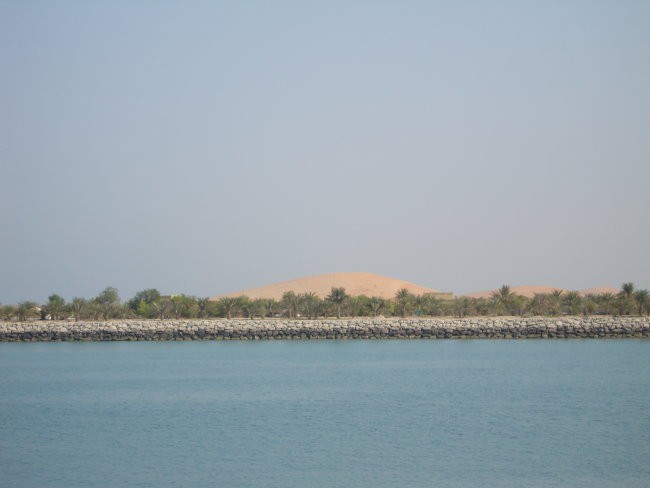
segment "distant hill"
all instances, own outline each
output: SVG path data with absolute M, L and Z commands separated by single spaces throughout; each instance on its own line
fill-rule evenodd
M 405 281 L 369 273 L 357 272 L 342 272 L 305 277 L 268 285 L 248 289 L 223 295 L 213 296 L 211 301 L 225 296 L 232 297 L 244 295 L 253 298 L 266 298 L 281 299 L 283 294 L 288 291 L 298 293 L 312 292 L 324 299 L 329 293 L 332 287 L 344 287 L 348 295 L 358 296 L 359 295 L 376 296 L 384 298 L 393 298 L 398 290 L 405 288 L 412 294 L 419 295 L 426 293 L 441 293 L 436 290 Z
M 615 288 L 608 286 L 599 286 L 597 287 L 589 288 L 580 290 L 580 294 L 583 296 L 590 294 L 596 295 L 606 293 L 611 293 L 614 295 L 618 294 L 622 290 L 619 288 Z
M 538 285 L 534 286 L 514 286 L 510 287 L 511 292 L 531 299 L 536 294 L 549 294 L 556 290 L 560 290 L 564 292 L 571 291 L 563 288 L 544 285 Z M 616 294 L 621 290 L 607 286 L 600 286 L 597 287 L 579 290 L 580 295 L 597 294 L 609 292 L 615 294 Z M 489 298 L 496 289 L 494 290 L 489 290 L 467 294 L 463 296 L 471 298 Z

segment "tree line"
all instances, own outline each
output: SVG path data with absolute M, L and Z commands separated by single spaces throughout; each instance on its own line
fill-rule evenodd
M 0 306 L 0 318 L 4 320 L 73 320 L 219 318 L 264 318 L 277 317 L 314 319 L 331 317 L 428 316 L 497 316 L 502 315 L 537 316 L 586 315 L 644 315 L 650 313 L 650 293 L 644 289 L 635 289 L 634 283 L 624 283 L 619 293 L 607 293 L 582 295 L 575 291 L 556 290 L 551 293 L 539 293 L 530 298 L 513 293 L 508 285 L 504 285 L 486 298 L 455 297 L 450 299 L 432 293 L 413 295 L 406 288 L 400 289 L 392 299 L 362 296 L 349 296 L 344 287 L 332 287 L 329 295 L 323 298 L 311 292 L 297 294 L 292 291 L 285 292 L 281 299 L 252 299 L 246 296 L 224 297 L 215 300 L 187 295 L 162 296 L 155 288 L 141 290 L 125 303 L 120 299 L 117 288 L 108 287 L 95 297 L 89 299 L 77 297 L 68 302 L 58 294 L 51 294 L 43 305 L 27 300 L 14 305 Z

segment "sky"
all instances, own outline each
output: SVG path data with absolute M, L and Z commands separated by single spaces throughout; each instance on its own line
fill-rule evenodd
M 310 275 L 344 271 L 371 272 L 458 294 L 510 285 L 548 285 L 576 289 L 634 281 L 638 288 L 650 288 L 650 4 L 644 1 L 278 1 L 116 1 L 112 2 L 0 0 L 0 302 L 7 304 L 25 300 L 45 301 L 48 295 L 92 297 L 113 285 L 126 300 L 142 289 L 210 296 Z

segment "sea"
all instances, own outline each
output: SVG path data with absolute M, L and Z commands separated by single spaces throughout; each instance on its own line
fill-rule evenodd
M 380 488 L 439 487 L 650 487 L 650 340 L 375 340 L 198 342 L 0 343 L 0 488 L 140 487 Z

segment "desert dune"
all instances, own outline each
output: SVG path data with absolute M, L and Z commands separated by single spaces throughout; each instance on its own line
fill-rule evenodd
M 211 297 L 212 301 L 222 297 L 234 297 L 243 295 L 252 298 L 266 298 L 281 299 L 283 294 L 288 291 L 292 291 L 298 294 L 312 292 L 324 299 L 330 292 L 332 287 L 344 287 L 348 295 L 357 296 L 357 295 L 376 296 L 384 298 L 393 298 L 398 290 L 405 288 L 412 294 L 419 295 L 426 293 L 440 293 L 436 290 L 405 281 L 369 273 L 359 272 L 341 272 L 328 274 L 316 275 L 248 289 L 222 295 Z

